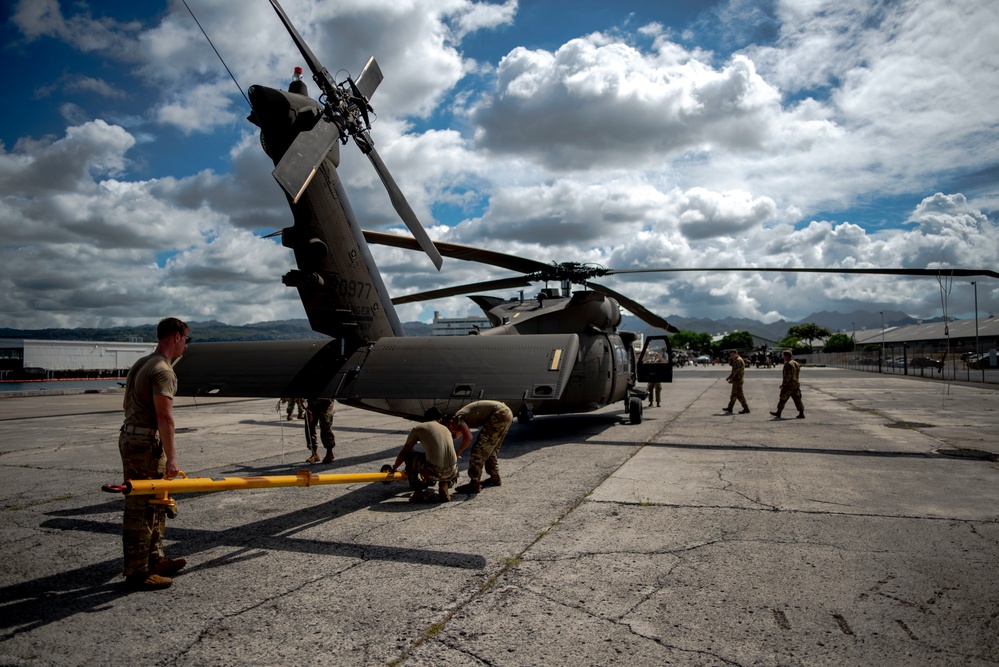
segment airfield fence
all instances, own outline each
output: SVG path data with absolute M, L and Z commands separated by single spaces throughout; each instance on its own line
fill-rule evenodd
M 976 354 L 974 350 L 957 347 L 948 351 L 933 344 L 906 343 L 885 345 L 883 358 L 880 351 L 860 351 L 836 353 L 817 353 L 802 355 L 808 365 L 822 365 L 876 373 L 903 375 L 943 380 L 991 384 L 999 384 L 999 370 L 996 366 L 996 350 L 991 350 L 983 354 Z

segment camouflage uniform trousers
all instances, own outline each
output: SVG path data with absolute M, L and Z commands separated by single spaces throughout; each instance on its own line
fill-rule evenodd
M 288 420 L 291 420 L 294 413 L 297 408 L 299 418 L 303 417 L 305 409 L 305 399 L 280 399 L 287 404 L 286 412 Z
M 413 450 L 405 458 L 405 470 L 410 488 L 416 493 L 431 486 L 436 482 L 442 482 L 448 487 L 453 486 L 458 479 L 459 475 L 457 464 L 447 469 L 436 466 L 427 461 L 425 452 Z
M 750 409 L 744 395 L 743 387 L 743 383 L 732 383 L 731 393 L 729 403 L 727 409 L 731 410 L 737 401 L 742 405 L 744 409 Z
M 661 400 L 662 384 L 659 382 L 650 382 L 647 384 L 647 388 L 649 403 L 649 407 L 653 407 L 653 400 L 659 406 Z
M 491 476 L 499 475 L 498 456 L 498 451 L 512 423 L 513 415 L 509 408 L 504 405 L 494 411 L 480 429 L 475 441 L 471 448 L 468 471 L 469 479 L 479 481 L 484 467 L 487 474 Z
M 126 495 L 122 531 L 124 560 L 124 573 L 126 577 L 134 573 L 151 572 L 163 557 L 162 540 L 165 529 L 166 511 L 165 506 L 148 503 L 153 497 L 142 495 Z M 119 449 L 122 461 L 124 479 L 162 479 L 165 473 L 166 459 L 159 438 L 155 436 L 129 434 L 122 432 L 119 437 Z
M 336 445 L 333 429 L 334 405 L 332 400 L 328 399 L 308 400 L 308 411 L 306 415 L 308 433 L 307 434 L 307 448 L 314 452 L 318 452 L 318 446 L 320 439 L 325 449 L 332 450 Z M 319 440 L 316 439 L 316 430 L 317 420 L 319 428 Z
M 778 405 L 776 412 L 781 412 L 789 399 L 792 400 L 799 413 L 803 413 L 804 409 L 800 387 L 798 387 L 791 389 L 782 389 L 780 393 Z

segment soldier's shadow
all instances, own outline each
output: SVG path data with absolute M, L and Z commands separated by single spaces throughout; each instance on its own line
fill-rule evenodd
M 168 524 L 167 537 L 181 545 L 180 552 L 190 561 L 192 555 L 223 548 L 225 555 L 187 567 L 185 573 L 208 570 L 263 556 L 270 550 L 352 558 L 366 561 L 379 560 L 477 570 L 485 569 L 486 561 L 482 555 L 458 552 L 305 538 L 296 535 L 342 516 L 381 503 L 407 488 L 394 482 L 390 485 L 366 484 L 324 503 L 220 530 L 185 527 L 174 522 Z M 116 600 L 131 593 L 125 588 L 121 572 L 121 560 L 117 558 L 74 568 L 63 572 L 0 588 L 0 600 L 4 601 L 0 618 L 0 642 L 77 614 L 101 611 L 111 608 Z M 107 535 L 111 539 L 120 539 L 121 529 L 120 517 L 101 520 L 84 519 L 79 517 L 108 512 L 109 502 L 94 506 L 54 512 L 40 526 L 45 530 L 78 531 Z M 397 503 L 403 511 L 414 509 L 410 503 Z M 195 502 L 200 495 L 190 497 L 186 502 Z

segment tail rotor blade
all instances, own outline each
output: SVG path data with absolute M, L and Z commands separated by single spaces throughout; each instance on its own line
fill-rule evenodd
M 367 155 L 383 183 L 395 209 L 423 250 L 430 258 L 439 271 L 443 262 L 443 258 L 431 240 L 376 151 L 370 141 L 366 147 L 362 145 L 362 149 Z
M 339 128 L 333 123 L 321 117 L 312 130 L 298 134 L 272 173 L 274 177 L 290 197 L 293 203 L 297 203 L 308 186 L 322 162 L 332 149 L 336 149 L 332 159 L 334 166 L 339 162 Z
M 366 101 L 370 101 L 371 98 L 376 89 L 383 79 L 383 75 L 374 57 L 370 57 L 361 73 L 355 82 L 355 86 L 357 90 L 363 97 Z

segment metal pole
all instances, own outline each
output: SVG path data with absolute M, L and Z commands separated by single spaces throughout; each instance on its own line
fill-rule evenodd
M 984 360 L 981 356 L 979 337 L 979 323 L 978 314 L 977 291 L 977 282 L 974 281 L 970 283 L 974 289 L 975 319 L 976 339 L 975 352 L 980 364 L 982 375 L 982 382 L 985 383 L 985 369 Z
M 879 364 L 879 372 L 883 372 L 882 367 L 885 361 L 884 359 L 885 355 L 885 332 L 884 315 L 883 311 L 879 311 L 881 318 L 881 323 L 882 345 L 881 356 Z
M 408 479 L 405 472 L 391 472 L 390 466 L 384 466 L 383 471 L 378 473 L 317 474 L 307 470 L 299 470 L 296 475 L 249 477 L 243 478 L 237 477 L 217 479 L 197 477 L 189 478 L 181 473 L 181 477 L 173 479 L 139 480 L 128 480 L 122 485 L 107 484 L 102 487 L 103 491 L 121 493 L 128 495 L 152 495 L 157 497 L 149 502 L 171 506 L 175 504 L 169 493 L 211 492 L 215 491 L 302 486 L 306 487 L 319 485 L 402 481 Z

